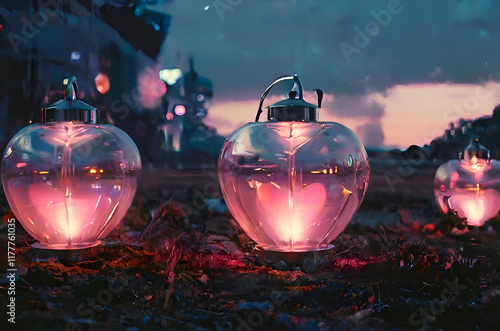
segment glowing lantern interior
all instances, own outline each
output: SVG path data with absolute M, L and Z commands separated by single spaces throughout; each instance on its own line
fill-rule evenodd
M 321 183 L 313 183 L 304 187 L 303 189 L 297 189 L 291 194 L 291 192 L 283 189 L 276 184 L 272 183 L 260 183 L 257 189 L 257 193 L 258 199 L 262 207 L 263 212 L 270 216 L 275 221 L 271 224 L 264 224 L 263 227 L 278 225 L 276 232 L 280 241 L 298 243 L 308 230 L 302 220 L 315 219 L 323 208 L 326 201 L 326 191 Z M 264 229 L 267 232 L 272 229 Z
M 452 212 L 460 218 L 465 218 L 468 224 L 474 226 L 482 226 L 487 221 L 497 215 L 500 209 L 500 162 L 494 160 L 488 161 L 474 156 L 469 160 L 462 161 L 456 160 L 452 160 L 445 163 L 438 168 L 434 181 L 434 192 L 437 204 L 440 210 L 444 213 Z

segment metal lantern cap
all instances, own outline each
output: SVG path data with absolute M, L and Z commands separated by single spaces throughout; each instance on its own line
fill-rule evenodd
M 461 154 L 461 160 L 464 161 L 470 161 L 474 156 L 478 159 L 484 159 L 488 161 L 490 160 L 490 150 L 489 150 L 478 142 L 478 139 L 473 139 L 469 144 L 464 150 Z
M 78 89 L 76 79 L 73 75 L 70 79 L 65 79 L 66 85 L 65 93 L 66 97 L 42 109 L 42 123 L 57 122 L 80 122 L 84 123 L 95 124 L 99 122 L 99 110 L 96 108 L 89 105 L 82 101 L 77 99 L 77 93 Z
M 270 85 L 262 95 L 256 119 L 257 122 L 262 111 L 262 105 L 265 98 L 272 87 L 278 83 L 287 80 L 293 80 L 294 84 L 291 90 L 288 94 L 288 98 L 275 103 L 275 104 L 268 106 L 268 121 L 285 121 L 308 122 L 317 120 L 317 108 L 321 108 L 321 103 L 323 96 L 323 92 L 318 89 L 316 90 L 318 97 L 318 106 L 307 102 L 303 98 L 303 93 L 302 84 L 297 74 L 292 76 L 286 76 L 278 79 Z

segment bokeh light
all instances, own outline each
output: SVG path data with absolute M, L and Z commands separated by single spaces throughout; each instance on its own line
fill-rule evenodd
M 109 91 L 110 87 L 110 83 L 109 79 L 107 75 L 103 73 L 99 73 L 95 78 L 95 82 L 97 91 L 102 94 L 106 94 Z
M 186 112 L 186 110 L 185 106 L 181 105 L 177 105 L 174 109 L 175 114 L 179 116 L 183 116 Z

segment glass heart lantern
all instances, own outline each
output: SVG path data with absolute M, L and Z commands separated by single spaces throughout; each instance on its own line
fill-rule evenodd
M 257 248 L 273 251 L 290 252 L 316 251 L 331 248 L 330 242 L 341 233 L 358 209 L 366 191 L 369 178 L 369 165 L 366 152 L 358 137 L 348 128 L 338 123 L 317 121 L 317 110 L 321 105 L 323 93 L 318 89 L 318 106 L 304 102 L 302 94 L 302 87 L 300 78 L 296 75 L 280 78 L 268 87 L 261 98 L 256 121 L 245 125 L 234 132 L 226 141 L 219 156 L 218 173 L 223 195 L 230 211 L 244 231 L 258 244 Z M 292 79 L 294 85 L 287 98 L 268 107 L 268 122 L 258 122 L 263 102 L 270 89 L 278 83 Z
M 498 214 L 500 207 L 500 161 L 490 159 L 490 151 L 479 143 L 477 139 L 470 143 L 466 149 L 462 152 L 459 160 L 451 160 L 443 164 L 437 169 L 434 180 L 434 194 L 439 209 L 446 214 L 450 212 L 459 218 L 465 219 L 468 225 L 477 226 L 482 226 L 488 220 Z
M 1 179 L 8 202 L 17 218 L 30 235 L 40 242 L 34 246 L 49 249 L 79 249 L 97 245 L 123 218 L 133 199 L 137 184 L 137 177 L 141 169 L 141 161 L 136 145 L 126 133 L 114 126 L 97 124 L 98 110 L 76 99 L 77 91 L 76 78 L 67 79 L 66 98 L 58 101 L 42 110 L 42 124 L 31 125 L 21 130 L 8 144 L 2 160 Z

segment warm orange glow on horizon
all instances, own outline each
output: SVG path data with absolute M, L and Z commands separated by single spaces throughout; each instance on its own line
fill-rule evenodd
M 491 115 L 495 106 L 500 103 L 500 83 L 494 82 L 489 82 L 484 85 L 468 84 L 419 84 L 397 85 L 389 89 L 383 94 L 371 94 L 370 97 L 386 107 L 382 118 L 358 117 L 341 117 L 334 115 L 330 108 L 335 96 L 325 91 L 323 106 L 319 111 L 319 120 L 338 122 L 348 127 L 360 136 L 356 128 L 369 123 L 381 123 L 385 137 L 383 146 L 393 146 L 404 149 L 413 144 L 422 146 L 429 143 L 435 138 L 443 135 L 451 122 L 456 123 L 460 118 L 471 119 Z M 246 123 L 253 121 L 258 105 L 257 96 L 255 100 L 227 100 L 215 99 L 207 117 L 207 124 L 215 126 L 220 134 L 228 136 L 239 127 Z M 314 96 L 308 91 L 305 95 L 306 101 L 314 103 Z M 271 104 L 282 99 L 282 96 L 272 96 L 267 102 Z M 265 119 L 265 114 L 260 118 Z

